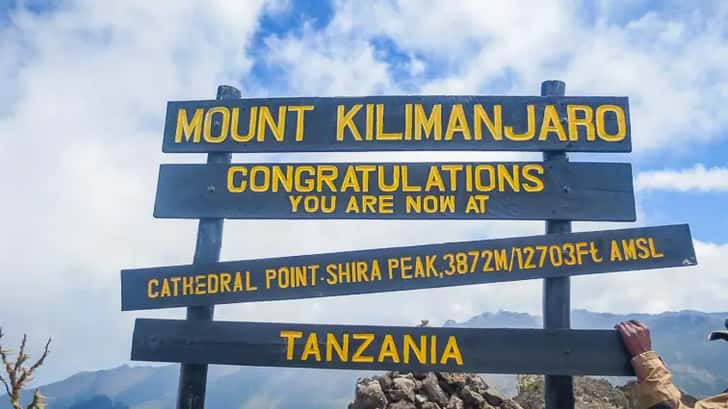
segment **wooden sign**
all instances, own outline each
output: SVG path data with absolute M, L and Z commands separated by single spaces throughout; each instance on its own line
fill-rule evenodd
M 164 134 L 163 152 L 257 152 L 437 150 L 484 150 L 624 152 L 632 151 L 628 101 L 625 97 L 460 96 L 373 96 L 368 97 L 242 99 L 168 102 Z
M 204 164 L 161 165 L 154 215 L 161 218 L 303 219 L 543 219 L 621 221 L 635 221 L 635 212 L 631 165 L 619 163 L 518 162 L 474 163 L 314 163 Z
M 686 224 L 665 226 L 475 241 L 252 260 L 226 262 L 202 265 L 188 265 L 126 270 L 121 271 L 122 310 L 132 310 L 308 298 L 442 287 L 612 272 L 684 266 L 697 264 L 689 228 Z
M 628 356 L 624 350 L 617 332 L 612 330 L 564 330 L 453 328 L 359 326 L 233 322 L 196 322 L 192 321 L 137 319 L 134 331 L 131 359 L 138 361 L 177 362 L 205 364 L 371 370 L 430 371 L 524 374 L 626 376 L 634 374 Z

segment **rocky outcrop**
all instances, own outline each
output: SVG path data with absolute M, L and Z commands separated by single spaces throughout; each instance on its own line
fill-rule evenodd
M 613 386 L 607 380 L 584 377 L 577 377 L 574 381 L 574 385 L 575 405 L 577 409 L 633 409 L 632 402 L 629 397 L 621 390 Z M 544 390 L 543 377 L 529 377 L 529 382 L 520 382 L 518 395 L 513 398 L 525 409 L 544 409 Z
M 477 375 L 472 374 L 439 372 L 419 373 L 410 373 L 388 372 L 383 375 L 370 378 L 362 378 L 357 381 L 354 402 L 349 405 L 348 409 L 522 409 L 520 405 L 514 401 L 504 397 L 496 390 L 488 386 L 484 379 Z
M 624 386 L 616 387 L 604 379 L 588 377 L 575 377 L 574 381 L 575 409 L 638 409 L 634 382 L 630 382 Z M 544 389 L 543 376 L 529 376 L 519 379 L 519 394 L 513 398 L 525 409 L 544 409 Z M 682 402 L 692 407 L 695 401 L 693 397 L 683 392 Z

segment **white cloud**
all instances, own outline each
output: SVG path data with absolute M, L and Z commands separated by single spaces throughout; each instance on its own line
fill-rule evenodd
M 654 190 L 688 192 L 686 191 L 693 191 L 707 192 L 714 191 L 728 191 L 728 168 L 720 167 L 715 167 L 707 168 L 700 163 L 691 168 L 676 170 L 665 170 L 645 171 L 638 174 L 635 183 L 635 189 L 638 191 L 649 191 Z
M 693 142 L 706 142 L 723 136 L 720 130 L 728 126 L 728 112 L 723 107 L 728 88 L 728 35 L 722 27 L 728 17 L 728 5 L 718 2 L 686 13 L 650 12 L 623 23 L 606 18 L 619 4 L 604 3 L 596 19 L 588 19 L 578 12 L 586 6 L 580 2 L 558 1 L 521 7 L 515 4 L 462 1 L 454 8 L 450 2 L 368 2 L 338 1 L 332 22 L 321 32 L 306 30 L 301 34 L 270 38 L 269 51 L 295 79 L 294 92 L 321 90 L 341 93 L 343 83 L 349 93 L 361 93 L 361 84 L 376 83 L 375 92 L 398 92 L 400 83 L 412 83 L 415 92 L 440 94 L 479 93 L 535 94 L 542 79 L 564 79 L 569 95 L 626 95 L 630 97 L 634 152 L 642 153 L 682 148 Z M 358 64 L 371 56 L 371 39 L 384 37 L 391 41 L 402 52 L 418 59 L 436 76 L 385 80 L 382 73 L 387 67 L 386 61 L 374 60 L 369 72 Z M 299 56 L 302 46 L 306 51 L 305 59 Z
M 252 64 L 244 52 L 263 6 L 262 2 L 151 2 L 147 1 L 103 2 L 81 0 L 62 4 L 48 13 L 12 12 L 8 25 L 0 27 L 0 92 L 4 102 L 0 111 L 0 171 L 3 189 L 0 212 L 5 218 L 0 243 L 0 325 L 4 326 L 9 338 L 26 331 L 34 342 L 53 335 L 53 354 L 40 373 L 39 382 L 84 369 L 95 369 L 128 359 L 131 317 L 119 311 L 119 269 L 130 264 L 189 261 L 195 232 L 191 223 L 160 223 L 151 218 L 160 148 L 164 107 L 167 99 L 212 98 L 218 83 L 237 82 Z
M 725 290 L 728 286 L 728 277 L 725 273 L 725 256 L 728 252 L 728 244 L 715 244 L 693 240 L 699 266 L 606 274 L 593 276 L 572 278 L 572 301 L 575 307 L 589 309 L 595 311 L 607 311 L 616 313 L 641 312 L 655 313 L 669 310 L 688 309 L 707 311 L 725 311 L 728 304 L 728 295 Z
M 346 42 L 339 38 L 343 33 L 329 30 L 318 32 L 306 26 L 302 38 L 284 37 L 269 37 L 266 41 L 266 62 L 285 70 L 287 80 L 288 92 L 294 95 L 360 95 L 370 93 L 380 93 L 394 87 L 389 76 L 387 62 L 377 59 L 373 47 L 364 39 L 352 39 Z

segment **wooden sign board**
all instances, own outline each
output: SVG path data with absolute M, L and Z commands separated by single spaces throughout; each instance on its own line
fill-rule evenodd
M 429 371 L 523 374 L 633 376 L 632 366 L 615 330 L 566 330 L 398 327 L 226 322 L 199 322 L 179 320 L 137 319 L 134 331 L 131 359 L 138 361 L 177 362 L 203 364 L 372 370 Z
M 635 221 L 635 212 L 631 165 L 621 163 L 563 163 L 523 162 L 471 163 L 442 162 L 437 163 L 315 163 L 209 164 L 205 165 L 187 164 L 161 165 L 154 215 L 161 218 L 300 219 L 519 219 L 524 220 L 547 219 L 617 221 Z
M 121 272 L 122 310 L 132 310 L 308 298 L 431 288 L 612 272 L 684 266 L 697 264 L 688 225 L 669 225 L 665 226 L 475 241 L 263 259 L 225 262 L 205 265 L 189 265 L 125 270 Z
M 230 100 L 182 101 L 168 103 L 164 133 L 163 152 L 238 152 L 371 151 L 416 150 L 554 151 L 631 152 L 631 141 L 628 98 L 622 97 L 463 96 L 373 96 L 367 97 L 234 99 Z

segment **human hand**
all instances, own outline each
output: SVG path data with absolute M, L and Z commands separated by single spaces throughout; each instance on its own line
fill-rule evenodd
M 640 322 L 635 320 L 621 322 L 614 327 L 619 333 L 622 339 L 624 345 L 629 354 L 633 357 L 637 356 L 645 352 L 652 350 L 650 334 L 648 327 Z

